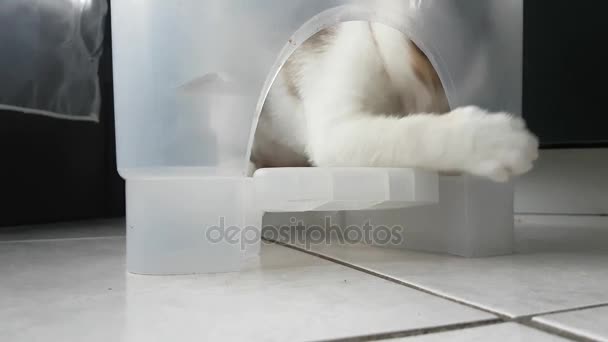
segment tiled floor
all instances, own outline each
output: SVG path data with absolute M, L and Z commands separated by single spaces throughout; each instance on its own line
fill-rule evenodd
M 264 245 L 261 265 L 252 265 L 242 273 L 172 277 L 150 277 L 126 274 L 122 221 L 84 222 L 0 231 L 0 341 L 310 341 L 349 338 L 356 340 L 451 341 L 608 341 L 608 221 L 602 218 L 578 219 L 521 217 L 517 233 L 518 255 L 482 259 L 467 259 L 362 246 L 316 246 L 312 253 L 276 245 Z
M 440 342 L 444 341 L 459 342 L 463 341 L 472 342 L 500 341 L 507 342 L 522 342 L 526 341 L 547 342 L 551 342 L 570 341 L 560 336 L 550 334 L 536 329 L 531 328 L 515 323 L 499 323 L 493 325 L 464 329 L 455 330 L 447 332 L 440 332 L 433 334 L 409 337 L 393 340 L 391 341 L 404 342 Z
M 545 325 L 550 326 L 563 331 L 570 331 L 593 340 L 602 341 L 608 341 L 608 306 L 600 306 L 602 307 L 590 308 L 577 311 L 573 311 L 538 317 L 534 318 L 535 321 Z

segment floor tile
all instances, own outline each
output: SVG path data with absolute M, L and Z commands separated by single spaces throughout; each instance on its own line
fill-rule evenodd
M 601 225 L 578 225 L 571 222 L 567 225 L 554 223 L 543 225 L 536 219 L 532 225 L 524 218 L 518 218 L 519 225 L 516 232 L 518 254 L 509 256 L 474 259 L 463 258 L 357 245 L 346 245 L 322 243 L 310 246 L 313 251 L 419 287 L 438 294 L 512 317 L 542 313 L 604 303 L 608 302 L 608 273 L 605 268 L 608 263 L 608 227 Z
M 0 227 L 0 242 L 28 241 L 64 239 L 76 239 L 104 237 L 106 238 L 110 237 L 125 236 L 125 223 L 124 219 L 103 219 L 98 220 L 71 222 L 66 222 L 42 225 L 31 225 L 11 227 Z
M 439 333 L 391 340 L 397 342 L 442 342 L 446 341 L 457 342 L 484 342 L 489 341 L 512 342 L 527 342 L 531 341 L 540 342 L 555 342 L 570 341 L 567 339 L 547 333 L 538 330 L 514 323 L 500 324 Z
M 597 341 L 608 341 L 608 306 L 593 308 L 584 310 L 574 311 L 551 315 L 538 317 L 534 318 L 534 321 L 549 326 Z
M 242 273 L 173 277 L 151 277 L 130 275 L 125 272 L 124 239 L 102 239 L 9 243 L 0 244 L 0 336 L 7 341 L 203 341 L 207 340 L 238 341 L 278 341 L 317 340 L 406 330 L 492 319 L 494 316 L 299 252 L 276 245 L 265 245 L 260 264 L 252 264 Z

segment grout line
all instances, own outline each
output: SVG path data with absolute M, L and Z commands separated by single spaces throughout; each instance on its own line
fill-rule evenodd
M 588 305 L 570 309 L 557 310 L 548 312 L 524 316 L 519 317 L 512 320 L 515 322 L 526 326 L 532 328 L 576 341 L 581 342 L 599 342 L 601 341 L 584 336 L 579 335 L 573 332 L 569 331 L 553 326 L 552 325 L 534 320 L 535 318 L 560 314 L 588 310 L 596 308 L 608 307 L 608 303 L 601 303 L 603 304 Z
M 319 253 L 307 250 L 303 248 L 278 241 L 264 239 L 265 241 L 310 255 L 354 270 L 415 290 L 484 312 L 497 316 L 497 319 L 485 320 L 475 322 L 441 326 L 433 328 L 421 329 L 416 329 L 399 332 L 385 333 L 341 339 L 329 340 L 325 342 L 355 342 L 376 341 L 404 337 L 416 336 L 471 328 L 490 325 L 513 322 L 553 335 L 579 342 L 600 342 L 598 341 L 534 321 L 535 317 L 578 311 L 608 306 L 608 303 L 597 304 L 567 309 L 558 310 L 522 316 L 513 317 L 441 294 L 371 270 Z
M 526 319 L 528 320 L 518 321 L 517 323 L 533 329 L 537 330 L 557 336 L 578 342 L 601 342 L 601 341 L 593 339 L 576 334 L 572 332 L 561 329 L 534 321 L 531 319 Z
M 381 333 L 361 336 L 326 340 L 322 340 L 325 342 L 357 342 L 378 341 L 399 338 L 418 336 L 454 331 L 465 329 L 487 326 L 503 323 L 502 319 L 492 319 L 468 323 L 462 323 L 426 328 L 413 329 L 409 330 L 385 333 Z
M 105 236 L 91 237 L 69 238 L 56 238 L 38 239 L 16 240 L 10 240 L 0 241 L 0 245 L 4 244 L 19 243 L 31 243 L 54 242 L 78 241 L 97 240 L 106 240 L 121 239 L 126 237 L 123 235 L 115 235 L 111 236 Z
M 559 314 L 573 312 L 582 311 L 591 309 L 604 307 L 608 307 L 608 303 L 601 303 L 597 304 L 583 306 L 567 309 L 563 309 L 545 312 L 527 315 L 520 316 L 514 319 L 514 321 L 521 320 L 533 319 L 533 318 L 546 316 Z
M 488 313 L 498 317 L 503 320 L 510 320 L 511 318 L 506 315 L 484 308 L 444 295 L 432 291 L 406 282 L 359 266 L 318 253 L 295 246 L 276 241 L 268 240 L 264 240 L 274 243 L 281 246 L 295 250 L 329 261 L 378 278 L 403 286 L 422 292 L 466 306 L 470 308 Z
M 542 216 L 549 217 L 578 217 L 582 218 L 593 217 L 599 217 L 603 218 L 608 217 L 608 213 L 547 213 L 525 212 L 516 212 L 514 217 L 521 216 L 529 216 L 544 217 Z

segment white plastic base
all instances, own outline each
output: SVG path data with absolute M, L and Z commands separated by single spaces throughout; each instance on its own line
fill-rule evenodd
M 434 252 L 466 257 L 486 257 L 513 253 L 514 235 L 513 184 L 499 184 L 467 176 L 462 177 L 440 177 L 439 186 L 439 204 L 398 210 L 347 212 L 344 217 L 344 226 L 357 225 L 370 221 L 375 225 L 403 228 L 401 241 L 397 247 L 421 251 Z
M 258 211 L 253 203 L 253 180 L 249 178 L 159 178 L 146 180 L 130 179 L 126 181 L 127 201 L 127 269 L 130 273 L 153 275 L 168 275 L 238 271 L 247 260 L 259 254 L 262 212 Z
M 332 233 L 336 233 L 336 227 L 343 233 L 338 239 L 334 236 L 333 243 L 354 243 L 363 242 L 383 247 L 398 248 L 447 254 L 465 257 L 485 257 L 512 253 L 514 240 L 513 189 L 512 184 L 499 184 L 467 176 L 443 176 L 438 179 L 439 199 L 438 203 L 421 202 L 417 205 L 404 206 L 400 209 L 381 210 L 335 211 L 286 212 L 266 213 L 263 223 L 264 227 L 276 227 L 273 231 L 266 229 L 266 234 L 283 242 L 300 245 L 307 244 L 328 243 L 315 229 L 320 226 L 324 230 L 333 229 Z M 346 233 L 347 229 L 356 237 L 350 242 Z M 389 228 L 379 235 L 372 233 L 384 227 Z M 340 210 L 332 206 L 330 210 Z
M 332 224 L 341 229 L 352 227 L 364 227 L 368 222 L 373 226 L 402 227 L 401 231 L 392 230 L 392 234 L 400 233 L 399 239 L 392 239 L 391 247 L 405 248 L 473 257 L 507 254 L 512 252 L 513 240 L 513 192 L 511 184 L 498 184 L 470 177 L 439 177 L 435 174 L 416 170 L 353 168 L 349 169 L 299 168 L 259 170 L 252 178 L 222 178 L 206 177 L 127 179 L 127 270 L 132 273 L 163 275 L 238 271 L 259 254 L 262 227 L 293 226 L 301 221 L 305 227 L 316 225 L 323 227 L 329 212 Z
M 257 206 L 265 212 L 295 212 L 382 209 L 398 208 L 434 204 L 439 203 L 438 174 L 412 169 L 358 168 L 278 168 L 258 170 L 254 175 Z

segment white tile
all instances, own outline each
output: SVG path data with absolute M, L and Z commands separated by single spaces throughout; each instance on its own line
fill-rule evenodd
M 608 174 L 608 149 L 543 150 L 533 170 L 527 174 L 517 179 L 515 193 L 515 213 L 557 214 L 608 214 L 608 178 L 604 175 Z
M 0 336 L 7 341 L 212 341 L 281 341 L 326 339 L 440 326 L 496 318 L 491 315 L 317 258 L 279 246 L 265 246 L 260 266 L 251 265 L 247 271 L 239 273 L 176 277 L 151 277 L 127 275 L 124 268 L 124 239 L 92 239 L 0 244 Z
M 465 329 L 427 335 L 416 336 L 400 339 L 391 340 L 391 341 L 414 342 L 442 342 L 446 341 L 457 342 L 481 342 L 490 341 L 513 342 L 526 342 L 530 341 L 541 342 L 555 342 L 570 341 L 567 339 L 547 333 L 538 330 L 514 323 L 501 324 Z
M 20 241 L 28 241 L 64 239 L 80 239 L 104 237 L 106 238 L 110 237 L 125 236 L 125 223 L 124 219 L 102 219 L 99 220 L 68 222 L 40 225 L 33 225 L 10 227 L 0 227 L 0 243 Z
M 599 341 L 608 341 L 608 306 L 593 308 L 584 310 L 567 312 L 558 314 L 538 317 L 534 318 L 534 321 L 568 332 L 591 339 Z
M 449 297 L 512 317 L 542 313 L 604 303 L 608 302 L 608 273 L 605 268 L 608 263 L 608 228 L 601 225 L 581 226 L 542 225 L 538 222 L 533 225 L 519 227 L 516 233 L 518 253 L 510 256 L 474 259 L 454 257 L 356 245 L 323 244 L 313 245 L 311 250 Z
M 536 215 L 517 215 L 516 220 L 517 228 L 517 249 L 520 254 L 553 253 L 573 254 L 578 256 L 601 254 L 608 254 L 608 217 L 598 216 L 568 216 L 552 215 L 548 216 Z

